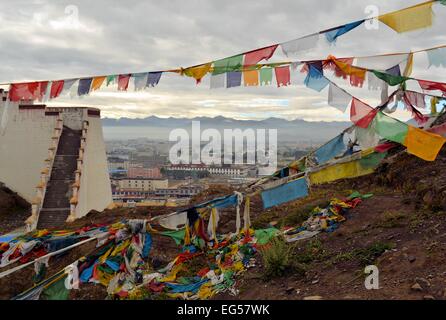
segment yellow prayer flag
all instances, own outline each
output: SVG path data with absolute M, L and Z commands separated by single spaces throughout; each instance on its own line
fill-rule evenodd
M 259 84 L 259 80 L 258 71 L 256 70 L 249 70 L 247 71 L 243 71 L 244 85 L 247 86 L 258 86 Z
M 341 179 L 358 177 L 360 176 L 369 174 L 374 172 L 374 168 L 363 168 L 358 159 L 350 162 L 337 164 L 330 166 L 319 171 L 318 172 L 310 173 L 310 178 L 311 184 L 321 184 L 330 182 Z
M 407 152 L 427 161 L 434 161 L 446 140 L 445 138 L 439 135 L 422 130 L 413 126 L 409 126 L 408 134 L 407 135 L 404 144 L 407 148 Z
M 380 21 L 396 31 L 396 32 L 401 33 L 431 26 L 433 19 L 432 4 L 433 6 L 434 1 L 429 1 L 424 3 L 423 3 L 407 8 L 393 12 L 379 16 L 378 18 Z
M 212 64 L 213 63 L 208 63 L 206 64 L 200 65 L 195 67 L 187 68 L 183 70 L 183 74 L 187 76 L 192 77 L 196 79 L 197 84 L 200 83 L 202 78 L 210 71 Z
M 355 76 L 362 79 L 365 79 L 365 77 L 367 70 L 362 68 L 355 67 L 350 64 L 344 62 L 336 59 L 333 60 L 337 67 L 344 73 L 351 76 Z

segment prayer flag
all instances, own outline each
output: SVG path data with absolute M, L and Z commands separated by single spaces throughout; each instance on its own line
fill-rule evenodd
M 259 77 L 258 70 L 249 70 L 247 71 L 243 71 L 243 75 L 244 83 L 245 86 L 258 86 L 259 84 Z
M 91 86 L 91 91 L 99 90 L 105 80 L 106 78 L 106 76 L 101 76 L 97 77 L 94 77 Z
M 277 67 L 273 69 L 275 69 L 275 73 L 277 84 L 278 87 L 285 86 L 287 86 L 291 84 L 290 79 L 290 71 L 289 66 L 283 66 L 281 67 Z
M 274 53 L 278 45 L 274 45 L 269 47 L 268 47 L 249 52 L 245 54 L 244 65 L 244 66 L 248 66 L 255 65 L 261 61 L 270 59 L 271 57 Z
M 116 75 L 109 75 L 110 76 L 107 76 L 106 80 L 106 84 L 108 87 L 111 83 L 112 84 L 116 82 Z
M 319 165 L 323 164 L 332 159 L 338 155 L 346 150 L 346 147 L 343 140 L 344 138 L 344 134 L 341 134 L 336 137 L 316 150 L 314 153 Z
M 423 90 L 431 91 L 432 90 L 438 90 L 442 91 L 445 96 L 446 92 L 446 83 L 442 83 L 424 80 L 418 80 L 418 82 L 420 86 Z
M 213 75 L 217 75 L 222 73 L 226 73 L 231 71 L 235 71 L 239 70 L 242 66 L 243 62 L 243 55 L 239 55 L 231 57 L 215 61 L 214 62 L 214 66 Z
M 393 75 L 388 73 L 384 73 L 376 70 L 371 71 L 373 72 L 375 76 L 392 86 L 398 85 L 408 80 L 409 78 L 403 76 L 397 75 Z
M 283 52 L 286 56 L 293 55 L 294 55 L 301 52 L 310 50 L 316 47 L 318 43 L 319 37 L 319 33 L 315 34 L 298 39 L 293 40 L 280 44 L 281 47 Z
M 56 81 L 53 81 L 51 85 L 50 98 L 50 99 L 57 98 L 61 93 L 63 89 L 64 85 L 64 80 L 60 80 Z
M 260 81 L 261 85 L 268 85 L 272 83 L 272 68 L 266 67 L 268 68 L 264 68 L 260 69 Z
M 304 81 L 305 85 L 310 88 L 319 92 L 323 90 L 329 83 L 329 81 L 323 74 L 322 68 L 317 64 L 309 63 L 305 65 L 308 67 L 308 72 L 307 76 Z
M 434 161 L 442 147 L 446 141 L 446 139 L 440 135 L 428 132 L 412 126 L 409 126 L 407 135 L 404 144 L 407 148 L 407 152 L 427 161 Z
M 305 178 L 302 178 L 295 180 L 276 187 L 262 192 L 261 195 L 263 203 L 265 209 L 275 206 L 304 197 L 308 195 L 308 187 Z
M 328 104 L 336 108 L 342 112 L 345 112 L 351 101 L 352 100 L 352 96 L 345 91 L 340 88 L 332 83 L 330 83 L 329 87 L 328 100 Z
M 434 1 L 430 1 L 423 3 L 407 8 L 393 12 L 379 16 L 377 19 L 399 33 L 401 33 L 431 26 L 433 19 L 432 4 L 433 6 Z
M 9 100 L 16 102 L 22 100 L 42 100 L 45 93 L 48 85 L 48 81 L 42 81 L 40 82 L 16 83 L 10 85 L 9 94 Z
M 338 37 L 352 30 L 360 25 L 365 21 L 363 20 L 358 20 L 360 21 L 353 22 L 340 27 L 338 27 L 334 29 L 321 32 L 321 33 L 325 33 L 325 36 L 328 42 L 331 43 L 335 42 Z
M 386 115 L 380 111 L 377 114 L 373 123 L 373 127 L 377 134 L 383 138 L 397 143 L 404 144 L 408 131 L 408 126 L 407 124 Z
M 159 83 L 162 73 L 163 72 L 149 72 L 147 78 L 146 88 L 147 87 L 155 87 Z
M 143 90 L 146 87 L 147 83 L 148 72 L 144 72 L 142 73 L 136 73 L 132 74 L 132 78 L 134 79 L 134 90 L 137 91 Z
M 196 83 L 199 84 L 200 83 L 202 78 L 209 72 L 212 66 L 212 62 L 209 63 L 189 68 L 184 69 L 183 72 L 186 76 L 192 77 L 196 79 Z
M 353 123 L 357 126 L 364 129 L 368 128 L 373 119 L 374 119 L 378 109 L 375 109 L 361 101 L 353 97 L 351 104 L 350 114 L 350 118 Z
M 210 82 L 210 88 L 213 89 L 219 88 L 223 88 L 225 87 L 226 79 L 226 74 L 224 73 L 216 75 L 211 75 Z
M 81 96 L 88 94 L 90 91 L 92 80 L 92 78 L 82 78 L 84 79 L 79 79 L 78 91 L 78 95 Z
M 118 76 L 118 90 L 121 91 L 126 91 L 128 87 L 131 74 L 121 74 L 119 75 Z
M 429 69 L 431 66 L 440 67 L 446 67 L 446 48 L 436 48 L 438 49 L 429 50 L 428 49 L 427 54 L 429 62 Z
M 237 87 L 241 85 L 241 81 L 242 73 L 238 71 L 234 71 L 232 72 L 228 72 L 227 75 L 227 88 Z

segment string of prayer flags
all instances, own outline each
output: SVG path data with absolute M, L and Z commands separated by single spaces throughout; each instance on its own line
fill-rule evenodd
M 247 71 L 243 71 L 243 75 L 244 85 L 247 86 L 258 86 L 259 84 L 259 75 L 258 70 L 245 70 Z
M 322 64 L 321 62 L 316 62 L 314 63 L 309 63 L 305 64 L 303 70 L 307 69 L 308 71 L 307 75 L 304 81 L 304 84 L 308 87 L 319 92 L 323 90 L 329 83 L 329 80 L 323 75 Z
M 118 90 L 121 91 L 126 91 L 128 88 L 130 77 L 132 75 L 128 74 L 122 74 L 118 76 Z
M 79 79 L 78 91 L 78 95 L 80 96 L 87 95 L 90 91 L 92 80 L 92 78 L 85 78 L 83 79 Z
M 283 66 L 281 67 L 275 67 L 275 73 L 277 84 L 278 87 L 285 86 L 287 86 L 291 84 L 290 77 L 290 71 L 289 66 Z
M 446 141 L 446 139 L 440 135 L 425 131 L 421 129 L 411 126 L 409 126 L 407 135 L 404 144 L 407 148 L 407 152 L 427 161 L 434 161 L 442 147 Z
M 353 97 L 351 104 L 350 114 L 350 118 L 353 123 L 357 126 L 364 129 L 368 128 L 370 124 L 373 120 L 375 116 L 378 111 L 370 106 L 359 100 Z
M 227 85 L 225 86 L 228 88 L 237 87 L 241 85 L 241 83 L 242 73 L 239 71 L 232 71 L 225 74 L 227 75 L 226 80 Z
M 295 180 L 276 187 L 268 190 L 262 191 L 261 193 L 264 209 L 272 207 L 291 201 L 308 196 L 308 187 L 307 182 L 305 178 L 301 178 L 296 180 Z
M 440 67 L 446 67 L 446 48 L 439 48 L 435 49 L 426 51 L 428 57 L 429 65 L 429 69 L 431 66 Z
M 199 84 L 200 83 L 202 78 L 210 71 L 212 66 L 212 62 L 204 64 L 198 66 L 187 68 L 183 70 L 182 71 L 183 74 L 187 76 L 191 77 L 195 79 L 197 84 Z
M 146 88 L 147 87 L 155 87 L 159 83 L 162 73 L 163 72 L 149 72 L 147 78 Z
M 53 81 L 51 85 L 50 95 L 50 99 L 52 99 L 56 98 L 61 94 L 64 87 L 64 80 L 60 80 L 56 81 Z
M 446 83 L 442 83 L 425 80 L 418 80 L 418 82 L 420 86 L 423 90 L 429 91 L 438 90 L 443 92 L 443 95 L 446 95 Z
M 316 47 L 318 43 L 319 39 L 319 33 L 318 33 L 311 35 L 301 38 L 282 43 L 280 45 L 281 47 L 283 52 L 287 57 L 291 55 L 295 55 L 302 52 L 310 50 Z
M 331 82 L 329 86 L 328 101 L 328 105 L 329 105 L 336 108 L 342 112 L 345 112 L 350 103 L 352 99 L 351 95 L 332 83 Z
M 346 147 L 344 143 L 344 134 L 342 133 L 333 139 L 316 150 L 314 153 L 319 165 L 321 165 L 327 162 L 340 154 L 346 150 Z
M 338 37 L 354 29 L 363 23 L 364 23 L 365 20 L 358 20 L 360 21 L 353 22 L 336 28 L 321 32 L 322 33 L 324 33 L 326 38 L 329 43 L 331 43 L 335 42 Z
M 260 69 L 259 74 L 260 72 L 260 84 L 263 85 L 270 85 L 272 82 L 273 73 L 272 71 L 273 69 L 269 67 L 265 68 Z
M 94 91 L 100 89 L 106 78 L 106 76 L 100 76 L 98 77 L 94 77 L 91 86 L 91 91 Z
M 408 80 L 409 78 L 399 75 L 387 73 L 386 71 L 386 73 L 375 70 L 371 71 L 373 72 L 375 76 L 384 81 L 391 86 L 399 85 Z M 394 71 L 395 71 L 395 69 L 391 70 Z
M 423 3 L 397 11 L 382 15 L 378 17 L 379 21 L 385 24 L 397 32 L 400 33 L 411 31 L 423 28 L 429 27 L 432 25 L 433 17 L 432 4 L 433 6 L 434 1 L 429 1 L 424 3 Z
M 215 61 L 214 62 L 213 71 L 213 75 L 217 75 L 222 73 L 226 73 L 239 70 L 242 67 L 243 63 L 243 54 Z
M 37 100 L 41 101 L 46 91 L 48 85 L 48 81 L 42 81 L 40 82 L 35 82 L 21 83 L 11 84 L 9 91 L 9 100 L 15 102 L 19 101 L 23 99 L 26 100 Z
M 271 58 L 278 46 L 279 45 L 274 45 L 268 47 L 249 52 L 245 54 L 244 65 L 245 66 L 250 66 L 255 65 L 261 61 L 264 60 L 268 60 Z

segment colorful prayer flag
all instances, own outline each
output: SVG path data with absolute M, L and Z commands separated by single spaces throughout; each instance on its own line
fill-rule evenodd
M 244 85 L 247 86 L 258 86 L 259 84 L 259 75 L 258 70 L 249 70 L 247 71 L 243 71 L 243 75 Z
M 186 76 L 192 77 L 196 79 L 196 83 L 199 84 L 200 83 L 202 78 L 209 72 L 212 66 L 212 62 L 209 63 L 189 68 L 184 69 L 183 72 Z
M 426 51 L 428 57 L 429 63 L 429 69 L 431 66 L 440 67 L 446 67 L 446 48 L 439 48 L 435 49 Z
M 78 95 L 81 96 L 88 94 L 90 92 L 91 84 L 93 79 L 91 78 L 82 78 L 84 79 L 79 79 L 78 91 Z
M 272 68 L 266 67 L 268 68 L 264 68 L 260 69 L 260 84 L 263 85 L 268 85 L 272 83 Z
M 307 183 L 305 178 L 301 178 L 296 180 L 292 181 L 271 189 L 263 191 L 261 195 L 263 203 L 265 209 L 275 206 L 304 197 L 308 196 L 308 188 Z
M 132 74 L 132 77 L 134 81 L 134 90 L 137 91 L 143 90 L 146 87 L 147 83 L 148 72 L 144 72 L 142 73 L 136 73 Z
M 407 8 L 393 12 L 379 16 L 377 19 L 399 33 L 401 33 L 431 26 L 433 19 L 432 4 L 433 6 L 434 1 L 430 1 L 423 3 Z
M 57 98 L 61 93 L 64 87 L 64 80 L 59 80 L 57 81 L 53 81 L 51 85 L 50 98 L 51 99 Z
M 319 165 L 323 164 L 332 159 L 338 155 L 346 150 L 346 147 L 343 140 L 344 138 L 344 134 L 341 134 L 336 137 L 316 150 L 314 153 Z
M 101 76 L 97 77 L 94 77 L 91 86 L 91 91 L 99 90 L 105 80 L 106 78 L 106 76 Z
M 110 86 L 108 85 L 112 84 L 116 82 L 116 75 L 109 75 L 108 77 L 107 75 L 106 82 L 106 86 Z
M 245 54 L 244 65 L 244 66 L 248 66 L 255 65 L 261 61 L 270 59 L 271 57 L 274 53 L 277 48 L 278 45 L 275 45 L 268 47 L 249 52 Z
M 321 91 L 329 84 L 329 80 L 323 75 L 322 66 L 318 64 L 311 63 L 305 64 L 308 68 L 308 72 L 306 77 L 304 81 L 304 84 L 308 87 L 319 92 Z
M 240 69 L 242 67 L 243 63 L 243 55 L 239 55 L 227 58 L 215 61 L 214 60 L 213 75 L 217 75 L 222 73 L 226 73 L 232 71 L 236 71 Z
M 439 90 L 443 92 L 443 94 L 446 94 L 446 83 L 442 83 L 424 80 L 418 80 L 418 82 L 421 88 L 424 90 L 430 91 L 435 90 Z
M 21 100 L 42 100 L 45 93 L 48 85 L 48 81 L 43 81 L 39 82 L 17 83 L 10 85 L 9 94 L 9 100 L 12 101 L 17 102 Z
M 375 109 L 361 101 L 353 97 L 351 104 L 350 114 L 350 118 L 353 123 L 357 126 L 364 129 L 368 128 L 370 124 L 374 119 L 378 109 Z
M 226 73 L 222 73 L 222 74 L 215 75 L 211 75 L 210 82 L 210 87 L 211 89 L 224 88 L 226 83 Z
M 227 88 L 237 87 L 241 85 L 241 81 L 242 73 L 239 71 L 234 71 L 230 72 L 227 72 Z
M 384 73 L 376 70 L 371 71 L 373 72 L 375 76 L 389 84 L 391 86 L 399 85 L 408 80 L 409 78 L 403 76 L 397 75 L 393 75 L 388 73 Z
M 147 80 L 146 87 L 155 87 L 159 83 L 162 73 L 163 72 L 149 72 L 148 75 Z
M 279 87 L 283 86 L 287 86 L 291 84 L 290 79 L 290 71 L 289 66 L 283 66 L 281 67 L 277 67 L 273 69 L 275 69 L 275 73 L 277 85 Z
M 442 147 L 446 141 L 445 137 L 432 133 L 428 132 L 412 126 L 409 126 L 408 132 L 405 141 L 404 139 L 404 144 L 407 148 L 407 152 L 427 161 L 434 161 Z
M 126 91 L 128 87 L 131 74 L 121 74 L 119 75 L 118 76 L 118 90 L 121 91 Z
M 376 116 L 372 124 L 375 131 L 378 135 L 385 139 L 402 144 L 404 144 L 408 131 L 408 126 L 407 124 L 386 115 L 380 111 L 379 111 Z
M 320 32 L 324 33 L 326 38 L 329 43 L 331 43 L 335 42 L 338 37 L 352 30 L 362 24 L 365 20 L 358 20 L 360 21 L 353 22 L 340 27 L 325 31 Z

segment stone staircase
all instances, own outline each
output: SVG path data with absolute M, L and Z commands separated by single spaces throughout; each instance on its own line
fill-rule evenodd
M 50 179 L 47 186 L 42 208 L 40 212 L 37 227 L 38 229 L 53 228 L 62 226 L 65 222 L 70 213 L 70 201 L 72 190 L 72 185 L 75 180 L 75 172 L 77 168 L 77 159 L 79 156 L 79 150 L 81 142 L 81 130 L 77 131 L 64 126 L 59 141 L 51 173 Z

